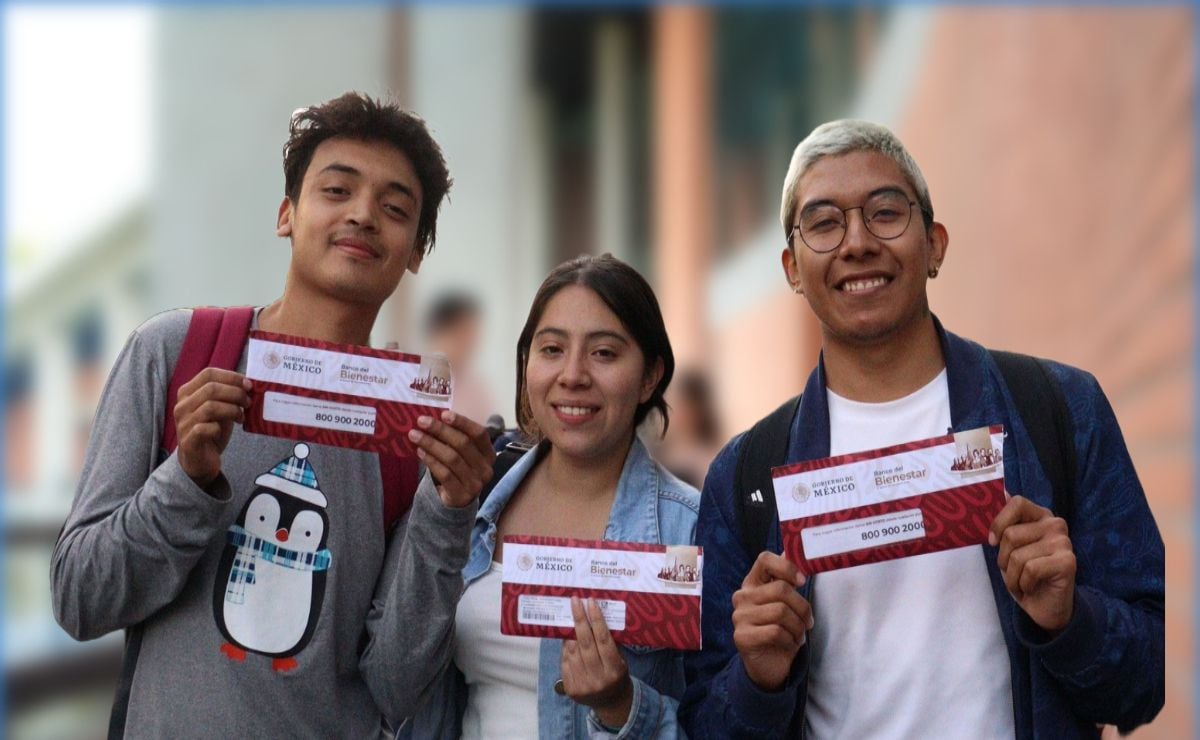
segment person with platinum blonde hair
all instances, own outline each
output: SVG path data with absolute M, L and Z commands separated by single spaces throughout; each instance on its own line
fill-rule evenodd
M 779 258 L 790 289 L 806 299 L 820 326 L 823 350 L 803 392 L 727 444 L 709 468 L 702 494 L 696 541 L 705 550 L 701 651 L 684 659 L 689 683 L 680 706 L 680 723 L 691 738 L 1099 737 L 1102 725 L 1115 725 L 1123 733 L 1154 719 L 1164 702 L 1164 548 L 1112 409 L 1094 376 L 1061 363 L 987 349 L 946 330 L 930 309 L 926 283 L 944 272 L 950 233 L 934 216 L 928 186 L 914 159 L 891 130 L 872 122 L 844 120 L 823 124 L 796 147 L 784 184 L 780 216 L 786 239 Z M 987 543 L 875 561 L 812 575 L 785 558 L 770 469 L 779 466 L 897 445 L 1002 424 L 1005 501 L 1000 511 L 965 508 L 960 515 L 987 525 Z
M 786 236 L 790 233 L 796 210 L 796 191 L 800 180 L 813 164 L 823 157 L 834 156 L 856 151 L 874 151 L 894 161 L 915 193 L 926 227 L 932 226 L 934 213 L 928 187 L 920 168 L 897 137 L 886 127 L 869 121 L 850 119 L 840 119 L 820 125 L 795 148 L 785 178 L 780 213 L 780 217 Z

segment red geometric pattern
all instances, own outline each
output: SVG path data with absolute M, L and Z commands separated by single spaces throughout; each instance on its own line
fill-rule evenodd
M 408 431 L 416 427 L 417 418 L 423 414 L 437 418 L 444 408 L 388 401 L 352 395 L 333 393 L 266 381 L 252 380 L 252 405 L 247 411 L 243 427 L 245 431 L 273 436 L 346 448 L 387 453 L 400 457 L 415 457 L 415 447 L 408 439 Z M 376 412 L 374 435 L 279 422 L 268 421 L 263 418 L 263 399 L 268 390 L 292 395 L 374 408 Z
M 701 607 L 700 589 L 690 590 L 688 594 L 651 593 L 606 589 L 503 583 L 502 591 L 501 633 L 509 635 L 575 639 L 574 628 L 521 624 L 518 619 L 519 595 L 528 594 L 569 598 L 573 596 L 625 602 L 625 629 L 611 631 L 614 641 L 620 644 L 698 651 L 701 647 L 700 623 Z M 644 552 L 665 552 L 665 546 L 645 543 L 582 540 L 567 538 L 521 535 L 511 535 L 504 538 L 504 543 Z
M 821 515 L 790 520 L 781 523 L 785 554 L 805 575 L 815 573 L 978 544 L 986 543 L 991 523 L 1006 503 L 1003 479 L 997 479 L 933 493 L 873 504 Z M 923 514 L 925 537 L 887 545 L 871 546 L 841 554 L 811 559 L 805 557 L 801 532 L 810 527 L 850 521 L 919 507 Z
M 611 631 L 614 641 L 621 644 L 671 648 L 683 650 L 699 650 L 701 646 L 700 631 L 701 600 L 698 593 L 689 596 L 669 594 L 503 583 L 502 591 L 501 633 L 509 635 L 575 639 L 575 628 L 522 624 L 518 621 L 518 597 L 523 594 L 547 596 L 591 598 L 625 602 L 625 629 Z

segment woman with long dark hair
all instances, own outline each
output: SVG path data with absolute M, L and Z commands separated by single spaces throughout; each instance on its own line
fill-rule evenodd
M 523 534 L 674 545 L 693 543 L 700 494 L 654 461 L 636 435 L 637 426 L 653 411 L 661 414 L 666 427 L 667 409 L 663 396 L 674 372 L 674 358 L 657 301 L 649 285 L 634 269 L 609 255 L 572 259 L 553 270 L 538 290 L 517 345 L 517 419 L 522 432 L 535 444 L 496 484 L 478 513 L 456 621 L 454 659 L 423 710 L 406 726 L 412 737 L 478 738 L 521 737 L 586 738 L 605 733 L 644 738 L 677 736 L 676 709 L 684 684 L 681 653 L 616 645 L 595 603 L 572 602 L 577 639 L 564 640 L 506 636 L 500 633 L 501 568 L 504 535 Z

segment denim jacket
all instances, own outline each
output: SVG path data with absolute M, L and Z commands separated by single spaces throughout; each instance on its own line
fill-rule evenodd
M 1154 718 L 1164 702 L 1164 547 L 1110 405 L 1095 379 L 1085 372 L 1053 362 L 1049 369 L 1064 391 L 1073 423 L 1077 462 L 1069 535 L 1077 561 L 1074 614 L 1066 628 L 1053 637 L 1041 631 L 1008 594 L 996 562 L 997 547 L 981 547 L 1010 660 L 1016 737 L 1021 740 L 1098 737 L 1098 724 L 1113 724 L 1125 732 Z M 705 550 L 702 632 L 705 650 L 687 656 L 689 686 L 681 707 L 682 721 L 694 737 L 763 739 L 802 736 L 807 693 L 808 645 L 802 647 L 784 691 L 763 692 L 749 679 L 732 639 L 731 597 L 753 562 L 741 542 L 734 507 L 734 472 L 744 435 L 737 436 L 714 460 L 705 482 L 698 540 Z M 935 319 L 946 364 L 953 432 L 996 423 L 1004 424 L 1005 488 L 1049 508 L 1054 497 L 1028 432 L 997 367 L 984 348 L 944 330 Z M 810 460 L 829 456 L 829 423 L 823 364 L 818 363 L 808 382 L 791 430 L 789 461 Z M 777 524 L 768 532 L 767 549 L 781 553 L 781 538 Z M 813 579 L 800 592 L 811 600 Z
M 650 457 L 644 445 L 635 437 L 625 462 L 603 536 L 604 540 L 662 544 L 693 544 L 699 505 L 699 491 L 676 478 Z M 616 738 L 670 738 L 685 737 L 677 722 L 677 706 L 684 689 L 683 654 L 675 650 L 619 646 L 633 681 L 633 701 L 629 719 Z M 564 738 L 615 737 L 604 730 L 590 709 L 552 691 L 561 673 L 561 639 L 541 639 L 539 653 L 538 700 L 539 738 Z M 402 738 L 457 740 L 461 735 L 461 721 L 465 710 L 467 689 L 462 674 L 451 662 L 433 686 L 421 710 L 404 725 L 398 736 Z M 479 510 L 472 534 L 469 560 L 463 571 L 464 589 L 487 573 L 493 559 L 498 521 L 502 511 L 537 461 L 538 447 L 524 455 L 495 486 Z

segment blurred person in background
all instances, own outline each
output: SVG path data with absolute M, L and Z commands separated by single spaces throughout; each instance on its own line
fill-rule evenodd
M 517 420 L 522 433 L 536 442 L 497 482 L 479 509 L 471 539 L 471 557 L 462 574 L 463 595 L 458 608 L 452 660 L 421 711 L 402 729 L 402 738 L 585 738 L 612 735 L 633 738 L 677 737 L 676 707 L 683 690 L 682 652 L 616 645 L 595 602 L 572 599 L 577 639 L 564 640 L 502 635 L 500 629 L 503 537 L 516 534 L 671 545 L 692 544 L 700 494 L 656 463 L 634 431 L 653 410 L 667 417 L 664 395 L 674 372 L 674 357 L 659 306 L 650 286 L 633 268 L 609 255 L 580 257 L 554 268 L 537 292 L 517 345 Z
M 1092 375 L 1056 362 L 1038 361 L 1046 382 L 1058 385 L 1073 432 L 1057 448 L 1067 484 L 1054 491 L 1052 473 L 992 352 L 945 329 L 929 310 L 926 282 L 944 272 L 949 232 L 935 220 L 928 188 L 914 160 L 891 132 L 877 124 L 846 120 L 823 124 L 796 147 L 785 182 L 780 216 L 787 243 L 780 258 L 791 290 L 804 295 L 820 323 L 823 351 L 802 395 L 759 424 L 731 441 L 712 464 L 704 486 L 697 538 L 705 553 L 702 653 L 688 655 L 689 682 L 680 717 L 691 738 L 858 737 L 1095 738 L 1105 723 L 1126 732 L 1154 718 L 1164 702 L 1164 547 L 1111 407 Z M 760 445 L 764 428 L 782 429 L 787 464 L 891 445 L 1003 423 L 1005 487 L 1012 497 L 991 523 L 988 543 L 807 576 L 783 556 L 777 512 L 771 503 L 763 542 L 743 541 L 742 517 L 770 486 L 769 470 L 748 471 L 763 488 L 744 490 L 737 466 L 751 434 Z M 984 299 L 1001 308 L 1013 296 L 996 294 Z
M 473 419 L 485 420 L 498 411 L 485 381 L 476 374 L 473 361 L 478 347 L 482 320 L 480 303 L 475 297 L 465 292 L 451 291 L 435 296 L 426 315 L 424 326 L 426 345 L 429 351 L 442 354 L 449 360 L 453 378 L 452 409 Z
M 655 454 L 668 469 L 683 480 L 697 487 L 701 486 L 709 466 L 721 447 L 720 425 L 708 375 L 697 369 L 690 369 L 680 373 L 673 386 L 670 401 L 672 422 Z
M 194 312 L 179 309 L 158 315 L 133 332 L 116 363 L 98 409 L 74 503 L 54 549 L 51 577 L 55 617 L 68 633 L 82 641 L 125 628 L 126 654 L 110 727 L 113 737 L 378 737 L 383 726 L 410 714 L 446 650 L 478 492 L 490 476 L 494 457 L 482 426 L 453 411 L 422 419 L 410 434 L 427 469 L 418 486 L 417 464 L 401 461 L 413 476 L 384 484 L 384 461 L 372 453 L 246 433 L 239 427 L 251 402 L 243 353 L 237 371 L 208 367 L 179 387 L 177 404 L 168 402 L 168 386 Z M 278 212 L 276 235 L 291 239 L 291 258 L 282 298 L 246 316 L 251 328 L 327 342 L 365 345 L 382 304 L 407 272 L 415 273 L 436 239 L 436 214 L 451 182 L 441 151 L 420 117 L 355 92 L 293 114 L 284 153 L 285 194 Z M 386 497 L 402 495 L 412 501 L 408 516 L 390 529 L 384 519 Z M 177 433 L 178 447 L 163 440 L 168 427 Z

